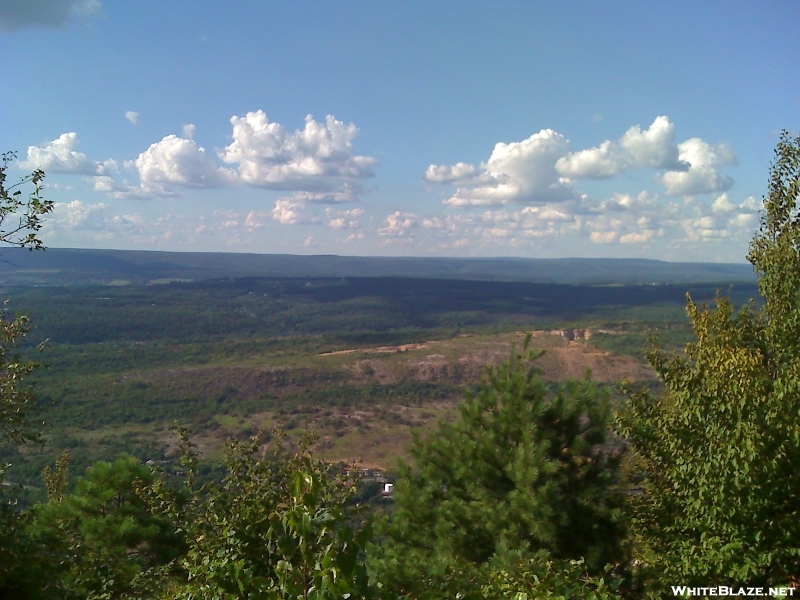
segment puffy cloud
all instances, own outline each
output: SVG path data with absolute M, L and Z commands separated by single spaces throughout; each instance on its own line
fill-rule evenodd
M 424 177 L 425 180 L 434 183 L 451 183 L 464 184 L 469 183 L 474 180 L 477 175 L 477 171 L 476 166 L 460 162 L 452 166 L 441 165 L 443 166 L 430 165 L 427 170 Z
M 695 204 L 691 209 L 667 222 L 671 225 L 681 226 L 685 231 L 687 241 L 708 241 L 721 238 L 727 238 L 738 235 L 750 236 L 757 225 L 758 219 L 756 214 L 740 207 L 726 212 L 713 211 L 713 204 L 710 211 L 709 206 L 704 204 Z
M 599 243 L 647 243 L 657 236 L 677 241 L 709 241 L 751 233 L 757 222 L 756 208 L 751 197 L 738 205 L 732 201 L 727 193 L 721 194 L 712 202 L 701 202 L 689 196 L 684 202 L 665 202 L 645 192 L 635 196 L 618 194 L 594 207 L 588 207 L 588 211 L 582 218 L 582 229 L 590 231 L 590 240 Z
M 600 244 L 605 244 L 612 243 L 616 241 L 619 235 L 616 231 L 609 231 L 605 232 L 593 232 L 589 235 L 592 242 Z
M 172 134 L 151 145 L 134 160 L 124 162 L 125 168 L 137 170 L 139 185 L 110 177 L 109 172 L 119 169 L 115 161 L 96 162 L 77 151 L 78 138 L 75 132 L 66 133 L 41 147 L 29 146 L 26 160 L 21 162 L 22 168 L 42 168 L 48 172 L 92 175 L 94 189 L 116 199 L 177 198 L 176 188 L 215 188 L 239 184 L 294 192 L 290 198 L 280 198 L 271 213 L 273 219 L 285 224 L 316 223 L 321 220 L 306 212 L 307 203 L 336 203 L 356 200 L 365 191 L 360 181 L 373 175 L 371 167 L 378 162 L 373 158 L 355 155 L 352 150 L 352 142 L 358 134 L 358 128 L 352 124 L 347 125 L 329 115 L 322 124 L 307 116 L 304 129 L 289 133 L 279 123 L 270 123 L 262 110 L 233 118 L 233 142 L 217 153 L 221 159 L 236 168 L 220 168 L 207 152 L 193 140 L 195 129 L 193 124 L 184 125 L 181 137 Z M 331 216 L 329 225 L 336 229 L 358 229 L 361 209 Z M 252 213 L 244 224 L 250 230 L 263 226 L 263 213 Z M 137 123 L 138 113 L 127 111 L 124 116 L 133 124 Z
M 218 168 L 204 148 L 198 146 L 193 140 L 179 137 L 175 135 L 168 135 L 159 142 L 153 144 L 134 161 L 139 173 L 140 185 L 145 190 L 158 190 L 168 185 L 196 188 L 212 188 L 219 187 L 233 180 L 233 175 L 229 170 Z
M 240 214 L 234 211 L 228 210 L 221 211 L 214 211 L 213 216 L 221 229 L 225 229 L 238 228 L 240 224 Z
M 71 244 L 76 242 L 81 243 L 89 240 L 107 243 L 118 234 L 125 235 L 141 233 L 145 221 L 139 213 L 111 215 L 111 206 L 105 203 L 90 204 L 77 199 L 69 202 L 56 202 L 53 212 L 45 224 L 42 234 L 48 239 L 59 239 Z
M 385 226 L 377 230 L 378 235 L 392 237 L 404 237 L 408 235 L 410 229 L 416 228 L 420 226 L 420 218 L 412 213 L 405 213 L 401 211 L 397 211 L 386 217 Z
M 136 125 L 138 124 L 139 113 L 134 111 L 126 111 L 124 114 L 126 120 L 128 120 L 131 124 Z
M 688 170 L 680 171 L 669 171 L 656 178 L 666 189 L 667 195 L 689 195 L 727 191 L 733 184 L 733 179 L 721 173 L 720 168 L 724 166 L 737 164 L 736 158 L 731 148 L 725 144 L 711 145 L 699 138 L 692 138 L 678 145 L 679 159 L 689 165 Z
M 650 240 L 654 236 L 655 231 L 651 229 L 646 229 L 640 232 L 633 232 L 623 235 L 619 239 L 620 243 L 644 243 Z
M 173 187 L 204 188 L 217 188 L 233 182 L 235 178 L 231 171 L 217 167 L 212 158 L 191 139 L 181 138 L 175 135 L 170 135 L 153 144 L 133 161 L 125 161 L 126 168 L 135 168 L 138 172 L 140 182 L 138 186 L 130 185 L 127 181 L 119 182 L 106 175 L 100 175 L 94 178 L 94 190 L 106 193 L 110 197 L 116 199 L 138 199 L 171 198 L 178 197 Z M 105 168 L 99 172 L 105 172 Z
M 763 209 L 763 201 L 752 196 L 750 196 L 740 205 L 740 209 L 749 211 L 753 212 L 757 212 Z
M 266 226 L 266 222 L 262 219 L 268 218 L 271 214 L 267 212 L 257 211 L 250 211 L 245 219 L 244 225 L 251 231 L 261 228 Z
M 573 152 L 564 136 L 550 129 L 545 129 L 525 140 L 508 144 L 498 142 L 488 160 L 477 166 L 462 162 L 451 165 L 429 165 L 423 178 L 428 182 L 456 186 L 456 193 L 443 201 L 446 206 L 461 208 L 480 206 L 502 206 L 512 204 L 537 205 L 574 201 L 582 197 L 574 189 L 574 181 L 582 179 L 607 179 L 631 169 L 662 169 L 655 179 L 666 188 L 667 195 L 687 195 L 726 191 L 734 181 L 720 172 L 721 167 L 737 163 L 732 150 L 725 144 L 712 145 L 698 138 L 693 138 L 676 145 L 674 125 L 667 116 L 657 116 L 646 130 L 638 125 L 631 127 L 616 141 L 606 140 L 595 147 Z M 606 202 L 605 208 L 609 210 L 627 210 L 623 200 Z
M 419 224 L 423 229 L 434 230 L 441 230 L 446 228 L 446 226 L 442 219 L 438 217 L 426 217 L 421 219 Z
M 306 212 L 304 204 L 291 198 L 283 198 L 276 201 L 272 214 L 273 219 L 283 224 L 294 225 L 301 224 L 318 223 L 319 219 L 310 215 Z
M 456 193 L 444 201 L 445 205 L 453 207 L 486 206 L 496 206 L 513 203 L 518 204 L 531 204 L 567 200 L 575 197 L 570 181 L 560 176 L 555 167 L 556 161 L 568 152 L 568 142 L 561 134 L 549 129 L 545 129 L 520 142 L 498 143 L 487 161 L 481 164 L 479 169 L 464 163 L 458 163 L 452 166 L 428 166 L 425 177 L 427 181 L 439 183 L 454 183 L 457 187 Z
M 41 26 L 50 27 L 59 27 L 64 25 L 75 15 L 87 15 L 98 12 L 102 9 L 99 0 L 0 0 L 0 31 L 12 31 L 24 28 Z
M 475 220 L 466 219 L 467 214 L 447 216 L 444 232 L 456 238 L 479 240 L 482 245 L 496 244 L 522 248 L 525 239 L 540 239 L 553 236 L 566 237 L 584 237 L 595 244 L 650 244 L 658 237 L 670 240 L 707 241 L 749 233 L 757 220 L 750 198 L 738 205 L 727 196 L 712 203 L 690 199 L 684 202 L 662 200 L 646 191 L 636 194 L 618 194 L 597 203 L 586 199 L 525 207 L 520 210 L 488 209 Z M 420 218 L 405 224 L 420 227 Z M 726 210 L 720 211 L 719 206 L 724 206 Z
M 163 186 L 144 188 L 140 186 L 132 186 L 126 181 L 118 182 L 112 178 L 106 175 L 93 177 L 93 190 L 104 193 L 109 197 L 113 199 L 142 199 L 165 198 L 173 198 L 179 195 Z
M 246 185 L 271 189 L 297 191 L 306 195 L 299 199 L 315 202 L 334 202 L 352 200 L 361 191 L 358 181 L 373 176 L 371 167 L 378 162 L 372 157 L 353 155 L 352 142 L 360 131 L 354 124 L 347 125 L 329 115 L 323 123 L 318 123 L 310 115 L 306 117 L 304 128 L 291 134 L 279 123 L 270 122 L 264 111 L 248 112 L 244 117 L 232 116 L 233 142 L 218 153 L 220 157 L 227 164 L 237 165 L 238 179 Z
M 727 193 L 723 193 L 715 199 L 711 206 L 712 212 L 717 213 L 727 213 L 736 210 L 737 206 L 730 201 Z
M 684 202 L 665 202 L 645 192 L 636 196 L 617 194 L 593 207 L 588 207 L 588 211 L 582 218 L 581 229 L 591 232 L 590 239 L 597 243 L 647 243 L 657 236 L 677 241 L 710 241 L 750 233 L 756 224 L 757 220 L 751 197 L 738 205 L 725 193 L 718 196 L 712 203 L 700 202 L 689 196 Z M 685 237 L 681 240 L 682 233 Z
M 100 230 L 105 227 L 105 217 L 104 213 L 108 209 L 108 205 L 103 203 L 93 204 L 87 204 L 77 199 L 70 202 L 64 203 L 55 203 L 50 225 L 59 228 Z
M 304 202 L 317 203 L 325 204 L 326 203 L 336 203 L 356 201 L 364 191 L 363 187 L 356 182 L 343 182 L 339 190 L 328 192 L 295 191 L 292 196 L 296 200 Z
M 48 173 L 62 173 L 92 175 L 99 175 L 105 173 L 105 168 L 103 164 L 88 159 L 85 154 L 81 153 L 76 150 L 79 143 L 77 133 L 69 132 L 61 135 L 56 139 L 50 142 L 46 142 L 44 146 L 28 146 L 26 160 L 19 163 L 22 169 L 42 169 Z M 109 166 L 115 166 L 114 162 L 108 162 Z
M 741 213 L 729 219 L 728 224 L 731 228 L 749 229 L 754 229 L 758 221 L 757 215 L 750 213 Z
M 140 182 L 138 187 L 104 177 L 95 182 L 95 189 L 105 192 L 114 198 L 163 198 L 176 196 L 175 187 L 214 188 L 232 185 L 242 185 L 294 192 L 291 200 L 298 204 L 347 202 L 357 200 L 365 191 L 361 183 L 363 179 L 374 176 L 370 167 L 378 162 L 373 158 L 355 155 L 351 144 L 358 134 L 358 128 L 352 124 L 347 125 L 329 115 L 322 124 L 307 115 L 304 129 L 289 133 L 281 124 L 269 122 L 264 111 L 249 112 L 243 117 L 232 116 L 233 142 L 217 152 L 219 158 L 232 168 L 219 167 L 208 153 L 194 141 L 195 124 L 185 124 L 182 129 L 182 137 L 172 134 L 151 145 L 134 160 L 124 162 L 126 168 L 134 168 L 138 171 Z M 83 169 L 84 174 L 107 175 L 101 170 L 93 172 L 86 166 L 92 164 L 84 158 Z M 134 123 L 138 115 L 129 111 L 125 116 Z
M 538 239 L 564 233 L 575 228 L 575 217 L 564 203 L 540 206 L 528 206 L 519 210 L 499 209 L 489 209 L 478 215 L 467 213 L 450 214 L 443 217 L 435 216 L 422 218 L 407 214 L 393 223 L 388 219 L 389 230 L 383 234 L 408 235 L 419 235 L 425 232 L 438 238 L 446 238 L 450 240 L 439 243 L 439 248 L 457 248 L 466 246 L 468 241 L 474 242 L 481 246 L 502 245 L 509 244 L 516 247 L 522 246 L 525 239 Z
M 565 206 L 544 205 L 546 206 L 528 206 L 519 211 L 497 210 L 489 210 L 483 213 L 481 217 L 483 228 L 479 226 L 478 229 L 485 229 L 492 237 L 507 237 L 511 235 L 520 235 L 533 238 L 553 235 L 564 229 L 569 229 L 569 225 L 574 222 L 574 215 Z
M 730 237 L 731 233 L 727 228 L 725 222 L 720 222 L 715 218 L 709 215 L 692 218 L 683 219 L 682 224 L 686 232 L 688 239 L 693 241 L 698 240 L 707 240 L 717 238 L 725 238 Z
M 639 125 L 631 127 L 617 142 L 605 141 L 596 147 L 568 154 L 557 161 L 556 168 L 562 175 L 574 178 L 604 179 L 612 177 L 628 169 L 652 167 L 678 170 L 689 166 L 679 161 L 678 150 L 675 146 L 674 126 L 666 116 L 658 116 L 647 130 L 642 131 Z
M 615 193 L 612 197 L 601 202 L 599 206 L 596 210 L 599 212 L 620 212 L 640 210 L 645 207 L 652 208 L 656 205 L 656 198 L 651 197 L 647 191 L 643 191 L 636 195 Z
M 139 226 L 143 224 L 144 220 L 140 213 L 134 213 L 132 214 L 128 214 L 116 215 L 110 218 L 110 222 L 116 225 L 121 226 L 126 226 L 130 227 Z
M 335 230 L 348 229 L 357 229 L 361 227 L 358 218 L 363 215 L 364 210 L 360 208 L 344 211 L 337 211 L 329 207 L 325 212 L 330 220 L 328 226 Z

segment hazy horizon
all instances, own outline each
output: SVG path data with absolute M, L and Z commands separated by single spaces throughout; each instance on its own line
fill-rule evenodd
M 570 256 L 548 257 L 497 255 L 471 256 L 433 255 L 350 254 L 330 252 L 265 252 L 230 249 L 187 250 L 179 249 L 146 248 L 142 249 L 134 248 L 96 248 L 50 245 L 48 249 L 84 251 L 84 250 L 118 252 L 153 252 L 199 254 L 239 254 L 264 256 L 331 257 L 354 258 L 418 259 L 423 260 L 427 259 L 482 260 L 538 260 L 547 261 L 570 260 L 591 260 L 632 261 L 636 260 L 680 264 L 708 264 L 749 266 L 750 264 L 746 259 L 735 261 L 687 260 L 680 261 L 655 258 L 631 256 L 627 257 L 610 257 Z

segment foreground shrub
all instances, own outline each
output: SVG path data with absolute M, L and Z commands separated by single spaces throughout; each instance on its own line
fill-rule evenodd
M 317 600 L 369 597 L 370 591 L 362 553 L 370 536 L 370 529 L 359 525 L 358 507 L 351 504 L 350 499 L 356 490 L 353 480 L 336 473 L 330 465 L 313 457 L 309 450 L 311 440 L 302 441 L 299 451 L 293 453 L 286 450 L 278 440 L 262 448 L 258 442 L 244 443 L 230 441 L 227 448 L 226 475 L 222 483 L 195 487 L 193 475 L 196 459 L 183 433 L 184 467 L 188 470 L 185 489 L 176 491 L 159 481 L 152 487 L 151 500 L 155 510 L 173 522 L 186 538 L 189 551 L 170 566 L 180 568 L 179 576 L 162 569 L 161 584 L 166 591 L 163 597 L 193 599 L 262 598 L 266 599 L 301 598 Z M 148 579 L 142 578 L 141 585 L 146 587 Z

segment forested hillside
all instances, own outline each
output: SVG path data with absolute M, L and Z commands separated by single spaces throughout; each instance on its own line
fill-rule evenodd
M 77 283 L 146 283 L 150 281 L 199 280 L 227 277 L 303 277 L 312 278 L 371 277 L 514 281 L 524 281 L 571 284 L 672 284 L 723 282 L 753 283 L 756 279 L 749 264 L 701 263 L 677 263 L 639 259 L 585 259 L 477 258 L 318 256 L 221 253 L 184 253 L 174 252 L 51 248 L 45 253 L 31 253 L 10 249 L 6 254 L 0 283 L 29 285 L 73 285 Z
M 581 376 L 588 367 L 603 381 L 612 385 L 627 375 L 649 378 L 639 365 L 649 335 L 658 334 L 669 347 L 679 348 L 691 333 L 683 319 L 684 286 L 580 286 L 510 282 L 374 278 L 323 279 L 247 278 L 149 285 L 15 288 L 10 307 L 24 306 L 33 326 L 26 354 L 47 365 L 37 373 L 37 391 L 48 444 L 41 450 L 28 450 L 21 461 L 10 455 L 9 476 L 41 490 L 40 469 L 64 448 L 72 451 L 71 473 L 78 475 L 95 459 L 111 459 L 123 450 L 145 460 L 164 460 L 171 447 L 176 423 L 191 427 L 208 460 L 217 460 L 225 439 L 279 426 L 292 433 L 309 428 L 323 436 L 322 456 L 339 459 L 358 458 L 388 468 L 410 442 L 410 428 L 431 426 L 440 416 L 452 415 L 463 388 L 477 385 L 485 365 L 499 363 L 522 332 L 539 331 L 532 343 L 547 352 L 539 361 L 549 382 Z M 729 288 L 742 303 L 757 292 L 752 286 L 737 284 Z M 691 291 L 698 300 L 711 300 L 718 286 L 697 285 Z M 589 337 L 570 342 L 556 331 L 589 328 Z M 33 348 L 46 339 L 48 344 L 41 353 Z

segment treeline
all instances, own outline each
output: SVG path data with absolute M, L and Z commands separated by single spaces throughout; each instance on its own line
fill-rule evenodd
M 86 395 L 70 394 L 57 411 L 51 410 L 48 414 L 48 432 L 58 436 L 58 430 L 72 427 L 96 429 L 111 425 L 184 422 L 192 425 L 194 429 L 201 429 L 217 415 L 245 415 L 266 411 L 283 411 L 288 409 L 304 414 L 313 409 L 365 407 L 384 405 L 416 405 L 439 400 L 448 400 L 459 395 L 460 389 L 452 384 L 410 381 L 393 384 L 345 385 L 329 381 L 318 383 L 318 387 L 277 396 L 264 393 L 254 396 L 240 393 L 231 386 L 205 396 L 167 394 L 163 389 L 154 388 L 145 382 L 133 380 L 106 393 Z M 118 401 L 124 396 L 125 402 Z M 307 384 L 309 380 L 299 380 Z
M 70 285 L 103 281 L 130 281 L 144 284 L 149 281 L 190 280 L 230 277 L 295 277 L 320 278 L 373 277 L 377 278 L 408 277 L 435 279 L 523 281 L 569 284 L 590 284 L 691 283 L 721 281 L 753 282 L 755 278 L 748 265 L 716 263 L 678 263 L 641 259 L 569 259 L 402 257 L 315 256 L 261 254 L 166 252 L 150 251 L 73 249 L 58 248 L 46 253 L 11 252 L 4 277 L 7 282 L 46 285 Z
M 551 325 L 589 318 L 609 318 L 635 310 L 637 321 L 663 321 L 664 308 L 680 309 L 687 289 L 682 286 L 579 286 L 514 282 L 491 282 L 386 278 L 300 280 L 253 278 L 129 287 L 85 286 L 14 290 L 13 311 L 22 306 L 36 326 L 32 341 L 50 340 L 52 344 L 78 345 L 114 342 L 145 342 L 200 343 L 232 339 L 325 336 L 329 338 L 443 329 L 517 326 L 537 321 Z M 755 286 L 738 283 L 732 290 L 738 303 L 745 302 L 756 294 Z M 694 298 L 712 300 L 718 285 L 697 285 L 690 288 Z

